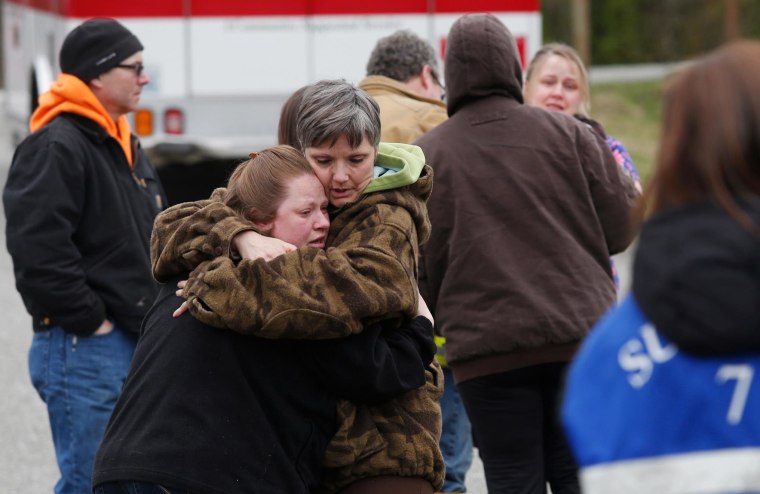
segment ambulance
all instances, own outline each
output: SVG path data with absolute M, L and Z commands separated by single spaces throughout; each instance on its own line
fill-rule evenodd
M 542 42 L 540 0 L 202 0 L 5 0 L 2 5 L 6 114 L 17 142 L 27 133 L 28 118 L 36 106 L 38 95 L 47 90 L 59 73 L 57 54 L 64 38 L 76 25 L 91 17 L 110 17 L 119 20 L 139 38 L 144 46 L 145 69 L 151 81 L 143 90 L 140 110 L 131 115 L 133 128 L 156 165 L 179 160 L 186 163 L 219 158 L 241 157 L 276 143 L 276 130 L 281 104 L 297 88 L 322 79 L 341 78 L 357 83 L 364 77 L 366 62 L 377 40 L 400 29 L 410 29 L 431 42 L 442 58 L 448 30 L 456 19 L 467 12 L 489 12 L 499 17 L 515 35 L 524 62 L 539 49 Z

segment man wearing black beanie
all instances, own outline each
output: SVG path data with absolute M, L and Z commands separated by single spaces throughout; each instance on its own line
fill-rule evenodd
M 13 261 L 17 288 L 32 319 L 34 334 L 29 356 L 29 368 L 33 384 L 47 407 L 61 478 L 54 489 L 57 494 L 79 494 L 91 492 L 91 475 L 94 456 L 130 365 L 141 321 L 159 291 L 151 273 L 149 242 L 154 217 L 163 209 L 166 200 L 156 174 L 131 131 L 126 115 L 137 108 L 142 88 L 150 81 L 143 69 L 142 43 L 116 20 L 100 18 L 87 20 L 66 36 L 60 51 L 61 75 L 41 97 L 29 124 L 32 132 L 16 149 L 3 194 L 6 219 L 7 246 Z

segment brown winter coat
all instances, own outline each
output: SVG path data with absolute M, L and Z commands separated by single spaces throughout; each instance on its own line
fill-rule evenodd
M 428 238 L 430 232 L 425 203 L 432 188 L 432 171 L 427 166 L 414 185 L 366 194 L 358 201 L 334 212 L 325 251 L 304 247 L 268 262 L 244 260 L 236 264 L 229 256 L 231 239 L 237 233 L 254 228 L 218 201 L 220 191 L 210 200 L 174 206 L 157 218 L 151 242 L 154 275 L 160 280 L 195 267 L 183 294 L 190 303 L 190 312 L 200 320 L 208 324 L 262 337 L 312 339 L 341 337 L 361 331 L 363 325 L 378 319 L 412 317 L 417 309 L 417 259 L 420 243 Z M 443 480 L 443 461 L 438 444 L 441 422 L 438 400 L 444 386 L 440 369 L 434 361 L 427 369 L 427 385 L 388 402 L 371 406 L 342 402 L 338 412 L 342 422 L 327 451 L 324 492 L 333 492 L 361 478 L 378 475 L 422 476 L 439 489 Z
M 514 38 L 494 16 L 474 15 L 460 19 L 449 35 L 445 66 L 449 119 L 416 141 L 436 173 L 436 187 L 428 203 L 433 234 L 424 249 L 424 267 L 421 271 L 420 290 L 436 317 L 436 326 L 447 339 L 447 358 L 457 381 L 542 363 L 569 361 L 579 343 L 598 318 L 614 304 L 616 296 L 608 257 L 625 249 L 633 238 L 629 211 L 638 194 L 632 181 L 620 170 L 602 137 L 572 117 L 522 104 L 522 72 Z

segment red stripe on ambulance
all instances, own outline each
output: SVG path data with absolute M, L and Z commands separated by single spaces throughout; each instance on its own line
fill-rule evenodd
M 222 16 L 283 16 L 403 14 L 486 12 L 537 12 L 540 8 L 540 0 L 438 0 L 430 7 L 428 0 L 390 0 L 363 2 L 352 0 L 330 0 L 310 1 L 276 0 L 262 1 L 240 0 L 192 0 L 186 7 L 184 0 L 135 0 L 115 2 L 99 0 L 72 0 L 63 2 L 56 0 L 5 0 L 8 2 L 69 17 L 84 18 L 100 16 L 121 18 L 128 17 L 177 17 L 186 15 L 211 17 Z

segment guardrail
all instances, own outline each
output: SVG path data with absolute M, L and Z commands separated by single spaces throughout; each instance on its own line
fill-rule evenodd
M 658 80 L 663 78 L 670 73 L 679 69 L 689 62 L 676 62 L 672 63 L 652 64 L 639 64 L 592 66 L 589 71 L 589 79 L 591 84 L 596 84 L 626 82 L 634 82 L 654 80 Z

